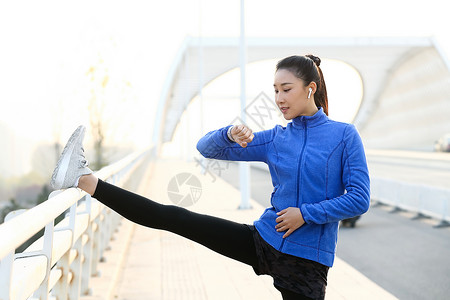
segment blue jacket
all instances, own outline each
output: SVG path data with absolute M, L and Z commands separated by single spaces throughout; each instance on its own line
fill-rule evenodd
M 274 188 L 271 197 L 271 205 L 254 224 L 263 239 L 276 249 L 284 253 L 312 260 L 331 267 L 334 261 L 338 232 L 338 224 L 340 220 L 363 214 L 368 210 L 370 202 L 370 182 L 364 149 L 360 136 L 353 125 L 330 120 L 321 109 L 314 115 L 297 117 L 285 127 L 277 126 L 269 130 L 254 133 L 254 140 L 244 149 L 227 138 L 227 131 L 230 126 L 210 132 L 198 141 L 197 148 L 204 157 L 217 159 L 239 161 L 261 161 L 268 164 Z M 306 223 L 286 238 L 282 237 L 285 232 L 276 232 L 276 213 L 288 207 L 299 207 Z

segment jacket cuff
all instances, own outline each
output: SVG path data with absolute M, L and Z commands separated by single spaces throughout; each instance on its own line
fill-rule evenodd
M 230 141 L 235 142 L 235 141 L 232 136 L 231 131 L 234 126 L 230 126 L 227 131 L 227 136 Z
M 328 218 L 326 212 L 320 203 L 316 203 L 312 204 L 305 204 L 301 205 L 300 209 L 304 220 L 307 223 L 320 224 L 324 224 L 328 222 Z

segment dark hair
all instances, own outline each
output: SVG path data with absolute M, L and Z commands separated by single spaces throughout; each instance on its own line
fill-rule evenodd
M 276 66 L 276 71 L 283 69 L 287 70 L 293 73 L 299 79 L 303 80 L 305 86 L 314 81 L 318 87 L 314 96 L 316 106 L 321 107 L 326 115 L 328 115 L 328 102 L 326 86 L 320 66 L 321 61 L 320 58 L 310 54 L 303 56 L 290 56 L 283 59 L 278 62 Z

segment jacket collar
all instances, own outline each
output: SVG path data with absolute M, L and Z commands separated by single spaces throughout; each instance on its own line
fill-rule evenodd
M 320 125 L 324 123 L 328 120 L 328 116 L 324 113 L 322 107 L 319 107 L 319 110 L 314 115 L 310 116 L 300 116 L 293 119 L 292 122 L 293 126 L 296 128 L 314 127 Z

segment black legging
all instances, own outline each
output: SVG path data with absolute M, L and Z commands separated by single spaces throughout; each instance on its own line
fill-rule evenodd
M 170 205 L 164 205 L 105 182 L 99 180 L 96 190 L 93 197 L 131 221 L 141 225 L 156 229 L 166 230 L 182 236 L 209 248 L 216 252 L 251 266 L 257 266 L 257 256 L 252 232 L 247 225 L 242 224 L 211 216 L 195 213 L 181 207 Z M 285 300 L 302 299 L 311 299 L 277 287 Z
M 151 200 L 118 187 L 99 180 L 96 190 L 93 197 L 131 221 L 141 225 L 156 229 L 160 229 L 172 232 L 182 236 L 205 246 L 216 252 L 254 267 L 257 263 L 256 256 L 256 252 L 254 243 L 252 233 L 248 226 L 227 220 L 207 215 L 199 214 L 177 206 L 160 204 Z

